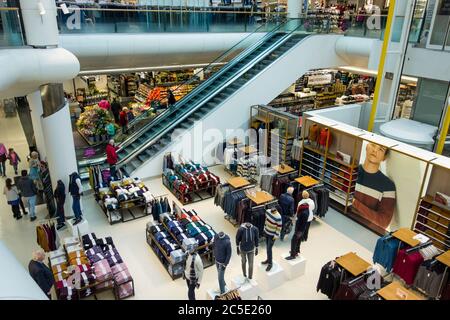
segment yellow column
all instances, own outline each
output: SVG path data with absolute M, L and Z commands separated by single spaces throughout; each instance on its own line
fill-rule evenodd
M 386 26 L 384 36 L 381 54 L 379 64 L 377 77 L 376 82 L 374 95 L 370 117 L 368 125 L 368 131 L 373 131 L 373 128 L 376 115 L 377 108 L 379 100 L 380 92 L 385 64 L 386 56 L 388 48 L 391 30 L 393 18 L 394 18 L 395 6 L 396 0 L 391 0 L 389 6 L 388 17 Z
M 444 147 L 445 143 L 448 133 L 450 122 L 450 103 L 447 107 L 445 114 L 444 122 L 443 123 L 442 128 L 438 142 L 436 150 L 436 153 L 441 154 L 442 154 Z

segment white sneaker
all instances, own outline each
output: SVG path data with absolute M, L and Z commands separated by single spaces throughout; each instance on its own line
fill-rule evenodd
M 256 280 L 252 279 L 248 279 L 249 283 L 253 286 L 256 286 L 257 284 Z

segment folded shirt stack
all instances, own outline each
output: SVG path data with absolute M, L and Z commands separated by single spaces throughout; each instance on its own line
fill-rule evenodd
M 65 280 L 60 281 L 56 282 L 55 287 L 58 294 L 59 300 L 78 300 L 78 296 L 77 291 L 72 285 L 69 286 L 68 282 Z
M 97 238 L 95 234 L 96 233 L 90 233 L 82 236 L 82 241 L 83 247 L 86 251 L 87 250 L 91 248 L 96 245 L 96 242 Z
M 120 300 L 134 295 L 134 289 L 133 282 L 128 282 L 117 287 L 117 294 Z

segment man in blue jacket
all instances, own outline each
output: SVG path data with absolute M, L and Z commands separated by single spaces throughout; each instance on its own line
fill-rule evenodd
M 225 270 L 230 260 L 232 252 L 230 237 L 223 232 L 219 232 L 219 233 L 215 235 L 214 242 L 214 252 L 217 270 L 218 270 L 218 278 L 220 290 L 220 294 L 224 294 L 226 291 L 226 284 L 224 278 Z
M 28 268 L 29 268 L 29 272 L 31 276 L 47 296 L 51 300 L 51 289 L 54 284 L 54 279 L 53 274 L 49 267 L 44 264 L 45 254 L 42 250 L 38 250 L 33 253 L 33 258 L 30 262 Z
M 291 224 L 292 226 L 292 220 L 291 220 L 295 213 L 295 201 L 292 195 L 294 191 L 294 187 L 288 187 L 287 192 L 282 194 L 279 199 L 278 201 L 281 208 L 282 224 L 283 225 L 280 237 L 280 240 L 283 240 L 286 234 L 289 233 Z

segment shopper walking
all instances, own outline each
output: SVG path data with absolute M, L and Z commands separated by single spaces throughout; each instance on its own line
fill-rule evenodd
M 0 175 L 3 175 L 1 176 L 6 177 L 6 161 L 8 157 L 7 149 L 3 143 L 0 143 Z
M 75 216 L 73 225 L 76 225 L 82 221 L 83 217 L 82 218 L 81 201 L 81 197 L 83 194 L 81 179 L 78 173 L 74 172 L 70 175 L 69 180 L 69 193 L 71 194 L 72 198 L 72 209 L 74 213 Z
M 314 200 L 310 199 L 310 194 L 306 190 L 302 192 L 302 200 L 299 202 L 299 206 L 303 204 L 308 204 L 309 209 L 309 213 L 306 228 L 302 236 L 302 241 L 307 241 L 310 225 L 314 218 L 315 204 Z
M 283 241 L 285 235 L 289 233 L 292 225 L 292 218 L 295 214 L 295 201 L 292 195 L 294 191 L 294 187 L 288 187 L 287 192 L 282 194 L 279 199 L 278 202 L 281 208 L 282 228 L 280 236 L 280 240 Z
M 293 260 L 299 255 L 300 251 L 300 246 L 304 232 L 305 232 L 308 222 L 309 210 L 309 206 L 306 202 L 298 206 L 297 215 L 297 219 L 295 225 L 295 231 L 291 241 L 291 245 L 290 256 L 286 257 L 286 260 Z
M 56 207 L 57 219 L 57 230 L 59 230 L 64 227 L 65 227 L 65 217 L 64 206 L 66 198 L 65 186 L 62 180 L 58 180 L 57 185 L 54 191 L 54 196 L 56 200 L 57 208 Z
M 118 103 L 117 98 L 113 98 L 113 100 L 111 104 L 111 110 L 112 112 L 116 123 L 119 124 L 119 115 L 121 110 L 121 106 L 119 102 Z
M 229 263 L 231 257 L 232 251 L 230 237 L 223 232 L 220 232 L 214 236 L 214 252 L 216 265 L 218 273 L 218 279 L 220 290 L 220 294 L 224 294 L 227 291 L 226 284 L 224 277 L 226 268 Z
M 33 254 L 32 260 L 30 262 L 28 266 L 29 272 L 31 276 L 38 285 L 47 296 L 51 300 L 51 289 L 54 284 L 54 279 L 53 274 L 51 270 L 44 262 L 45 258 L 45 254 L 43 250 L 36 250 Z
M 185 270 L 183 274 L 183 279 L 185 279 L 188 287 L 188 300 L 196 300 L 195 293 L 195 289 L 200 287 L 200 284 L 202 279 L 204 267 L 201 257 L 196 253 L 194 248 L 191 248 L 188 253 L 189 253 L 188 257 L 186 261 L 186 265 Z
M 124 107 L 120 113 L 119 116 L 119 121 L 122 128 L 122 133 L 124 134 L 128 134 L 128 108 Z
M 6 184 L 3 192 L 7 199 L 7 202 L 11 207 L 13 213 L 13 217 L 18 220 L 22 218 L 22 215 L 20 214 L 19 203 L 19 192 L 17 188 L 17 187 L 12 184 L 12 180 L 9 178 L 6 179 Z
M 280 237 L 282 226 L 282 221 L 281 214 L 274 208 L 266 211 L 266 215 L 264 229 L 266 240 L 267 259 L 261 263 L 264 265 L 267 264 L 266 272 L 271 270 L 273 265 L 273 261 L 272 248 L 276 240 Z
M 18 173 L 18 163 L 22 161 L 21 160 L 17 153 L 15 152 L 13 148 L 10 148 L 8 158 L 10 162 L 10 164 L 13 168 L 16 176 Z
M 28 205 L 28 210 L 30 214 L 30 221 L 36 220 L 36 215 L 35 210 L 37 194 L 37 188 L 35 184 L 32 180 L 30 176 L 27 175 L 27 170 L 21 170 L 21 176 L 18 180 L 17 184 L 19 191 L 20 189 L 21 194 L 25 199 Z
M 116 164 L 118 160 L 117 149 L 119 149 L 115 146 L 115 142 L 112 138 L 106 147 L 107 162 L 108 162 L 110 169 L 110 174 L 111 178 L 113 181 L 117 180 L 116 165 Z

